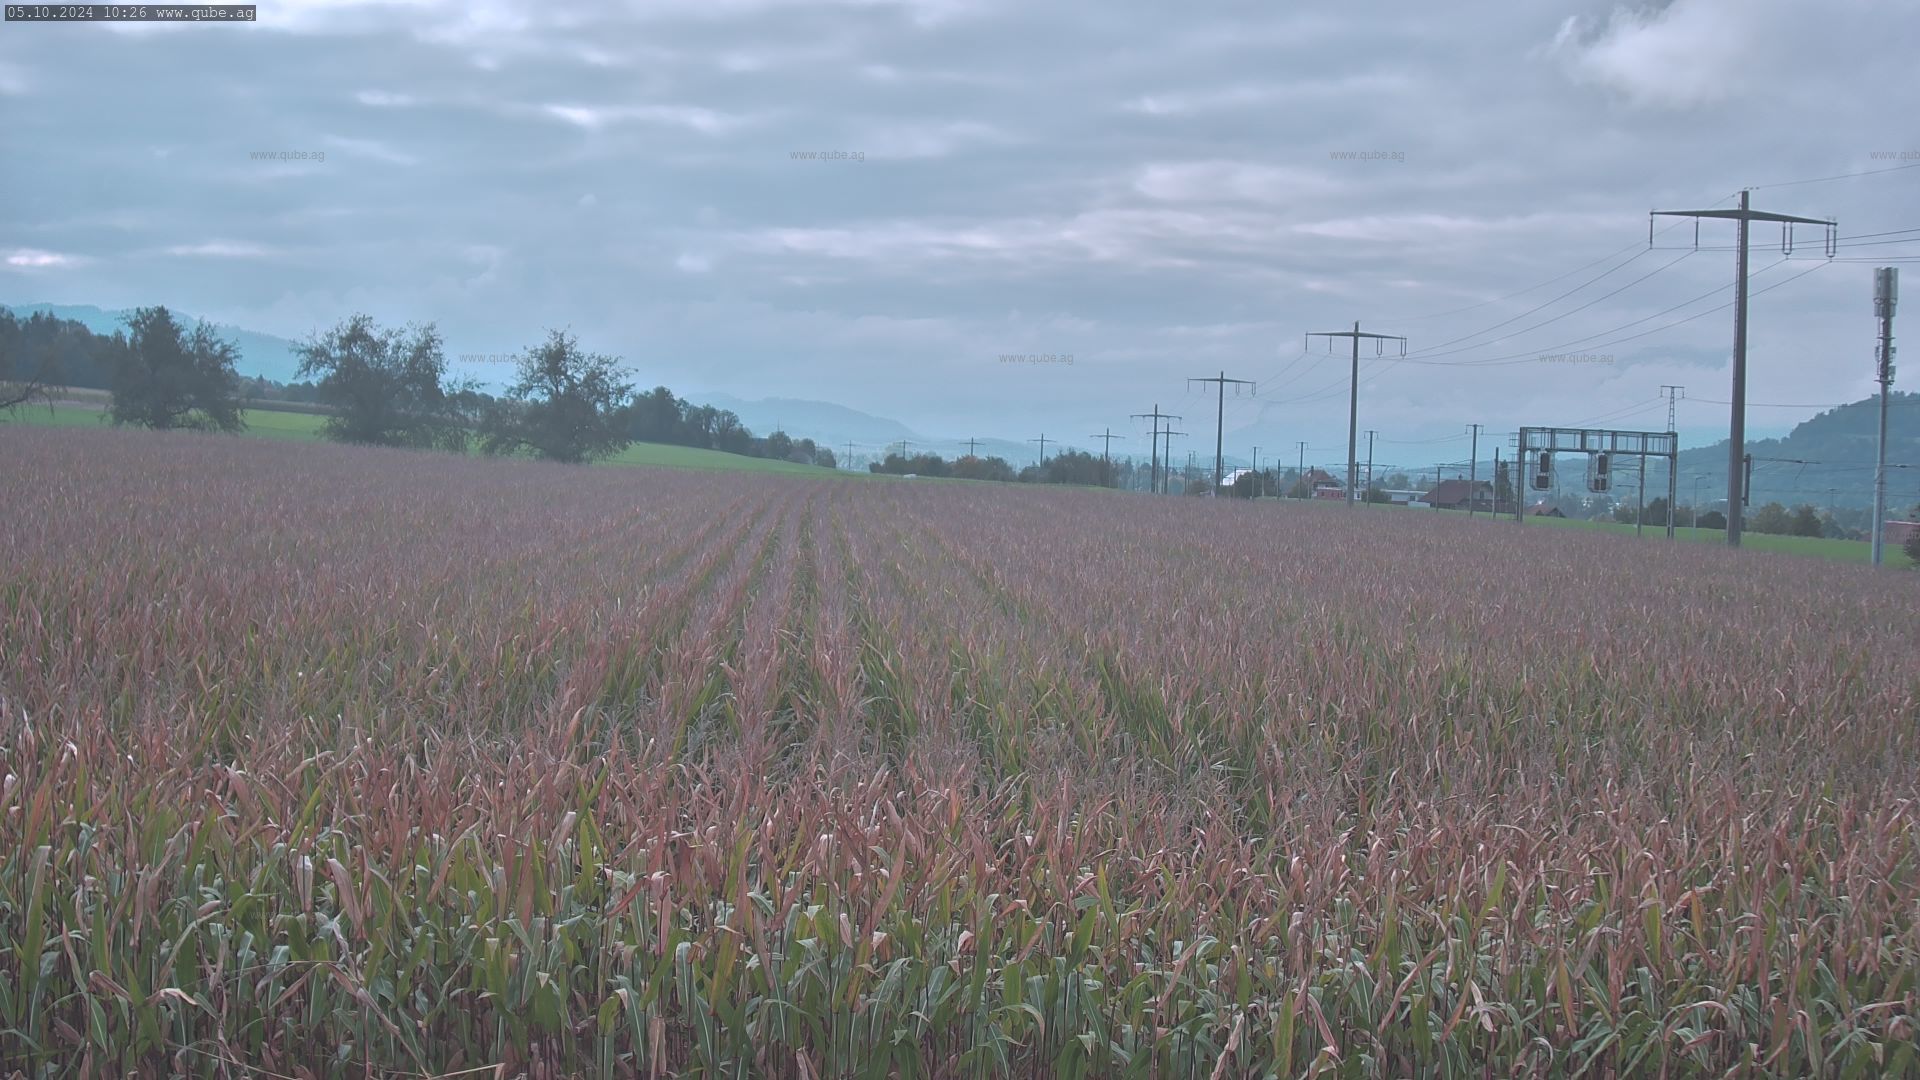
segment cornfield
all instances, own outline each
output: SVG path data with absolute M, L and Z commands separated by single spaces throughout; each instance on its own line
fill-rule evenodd
M 185 435 L 2 429 L 0 488 L 0 1071 L 23 1075 L 1037 1077 L 1915 1075 L 1920 1027 L 1920 576 L 1458 519 L 1021 487 L 576 468 Z

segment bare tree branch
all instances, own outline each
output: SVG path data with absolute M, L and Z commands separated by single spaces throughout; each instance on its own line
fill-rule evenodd
M 26 383 L 0 381 L 0 411 L 6 411 L 41 399 L 52 400 L 45 378 L 46 371 L 44 365 Z

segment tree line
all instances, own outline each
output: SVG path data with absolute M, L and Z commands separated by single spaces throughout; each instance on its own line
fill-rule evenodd
M 869 471 L 878 474 L 909 475 L 1009 482 L 1072 484 L 1091 486 L 1128 486 L 1133 474 L 1133 467 L 1127 462 L 1111 462 L 1080 450 L 1063 450 L 1041 462 L 1017 469 L 1003 458 L 996 456 L 981 457 L 969 454 L 950 461 L 933 453 L 904 454 L 889 452 L 882 461 L 869 464 Z
M 359 313 L 297 345 L 298 381 L 287 385 L 237 375 L 238 349 L 203 322 L 188 328 L 161 306 L 136 309 L 112 335 L 96 334 L 80 323 L 37 312 L 23 319 L 0 309 L 0 409 L 49 399 L 64 386 L 103 390 L 111 395 L 106 417 L 116 425 L 231 432 L 245 430 L 244 409 L 254 400 L 311 403 L 325 414 L 320 433 L 329 440 L 352 444 L 532 457 L 575 464 L 605 459 L 634 442 L 657 442 L 834 468 L 839 464 L 829 448 L 780 432 L 758 437 L 731 411 L 689 403 L 663 386 L 639 393 L 614 358 L 584 350 L 572 335 L 552 330 L 541 344 L 523 350 L 513 383 L 497 396 L 480 389 L 472 380 L 451 381 L 442 337 L 433 323 L 386 329 Z

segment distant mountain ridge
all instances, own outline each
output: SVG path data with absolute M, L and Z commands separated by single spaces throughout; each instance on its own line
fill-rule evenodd
M 1801 503 L 1855 507 L 1870 506 L 1878 436 L 1878 395 L 1826 410 L 1795 426 L 1785 438 L 1749 439 L 1745 451 L 1755 459 L 1750 502 L 1753 508 L 1775 500 L 1791 507 Z M 1889 395 L 1887 448 L 1889 508 L 1896 515 L 1920 499 L 1920 393 L 1896 391 Z M 1700 477 L 1702 502 L 1725 496 L 1729 443 L 1724 439 L 1710 446 L 1681 451 L 1681 502 L 1691 502 L 1693 478 Z
M 810 437 L 844 457 L 850 442 L 857 460 L 876 459 L 904 443 L 908 453 L 933 453 L 949 459 L 967 454 L 970 445 L 966 438 L 927 436 L 898 421 L 828 402 L 791 398 L 745 399 L 719 392 L 689 395 L 689 400 L 732 412 L 757 435 L 781 429 L 792 435 Z M 977 439 L 973 451 L 983 457 L 1001 456 L 1017 468 L 1038 459 L 1039 445 L 1001 439 Z M 1048 455 L 1070 445 L 1048 439 Z

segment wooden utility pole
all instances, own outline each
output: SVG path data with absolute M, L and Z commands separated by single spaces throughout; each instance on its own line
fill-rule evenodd
M 1653 215 L 1737 220 L 1737 259 L 1735 289 L 1735 321 L 1733 346 L 1728 478 L 1727 544 L 1739 548 L 1743 523 L 1742 488 L 1747 371 L 1748 275 L 1750 226 L 1753 221 L 1779 222 L 1790 228 L 1792 224 L 1824 225 L 1828 229 L 1827 252 L 1829 259 L 1834 255 L 1834 221 L 1757 211 L 1750 208 L 1750 191 L 1744 188 L 1739 194 L 1739 207 L 1732 210 L 1708 209 L 1704 210 L 1654 211 Z M 1649 245 L 1653 239 L 1653 222 L 1649 219 Z
M 1380 343 L 1390 340 L 1400 341 L 1405 356 L 1406 337 L 1361 332 L 1360 323 L 1356 320 L 1352 331 L 1326 332 L 1312 332 L 1308 336 L 1321 336 L 1329 338 L 1348 337 L 1352 341 L 1349 419 L 1349 448 L 1347 478 L 1346 503 L 1350 508 L 1354 503 L 1354 487 L 1357 481 L 1357 398 L 1359 343 L 1362 338 L 1374 339 Z
M 1160 482 L 1160 458 L 1159 454 L 1161 429 L 1160 422 L 1164 420 L 1180 419 L 1182 417 L 1160 413 L 1156 402 L 1151 413 L 1145 414 L 1131 414 L 1131 418 L 1151 418 L 1153 423 L 1151 442 L 1150 492 L 1158 494 Z M 1171 462 L 1169 457 L 1168 466 L 1170 472 Z
M 1877 379 L 1880 385 L 1877 462 L 1875 472 L 1872 529 L 1872 561 L 1875 566 L 1883 565 L 1886 506 L 1886 453 L 1889 393 L 1894 373 L 1892 335 L 1892 323 L 1897 301 L 1897 268 L 1875 268 L 1875 309 L 1880 321 Z
M 1474 515 L 1477 496 L 1477 438 L 1484 425 L 1477 423 L 1469 424 L 1471 436 L 1471 443 L 1469 469 L 1469 484 L 1468 505 L 1470 518 Z
M 1093 439 L 1103 439 L 1105 443 L 1103 450 L 1103 486 L 1111 486 L 1110 444 L 1112 440 L 1118 438 L 1124 440 L 1124 436 L 1118 436 L 1111 433 L 1110 428 L 1106 428 L 1104 433 L 1088 436 Z
M 1217 376 L 1188 379 L 1189 382 L 1218 383 L 1219 394 L 1216 434 L 1216 465 L 1212 487 L 1209 492 L 1209 497 L 1217 497 L 1223 472 L 1224 387 L 1230 383 L 1237 384 L 1256 385 L 1253 380 L 1237 379 L 1228 379 L 1222 370 Z

